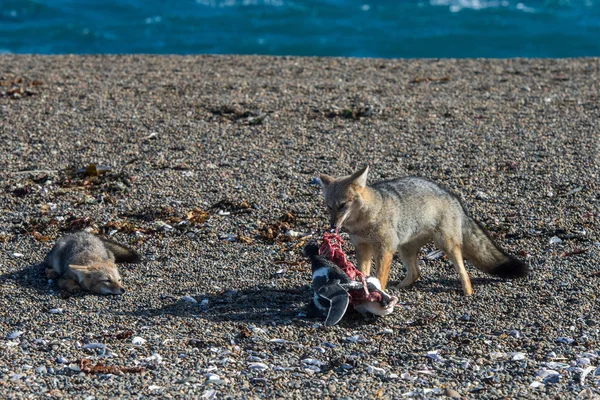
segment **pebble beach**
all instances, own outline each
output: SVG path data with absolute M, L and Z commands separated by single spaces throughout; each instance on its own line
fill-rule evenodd
M 594 398 L 600 394 L 600 330 L 597 301 L 600 294 L 600 59 L 429 59 L 415 60 L 233 56 L 48 56 L 0 55 L 0 398 L 198 398 L 213 399 L 292 398 L 296 399 L 503 398 L 559 399 Z M 306 318 L 304 310 L 312 295 L 310 266 L 300 251 L 307 240 L 319 240 L 329 223 L 317 178 L 321 172 L 338 177 L 370 164 L 369 181 L 411 175 L 424 176 L 453 191 L 502 248 L 526 262 L 532 271 L 527 279 L 507 280 L 485 275 L 468 264 L 474 295 L 466 299 L 451 263 L 430 244 L 419 255 L 423 277 L 408 289 L 389 289 L 400 301 L 392 315 L 374 320 L 350 313 L 336 327 L 325 327 L 322 320 Z M 82 228 L 135 248 L 143 263 L 119 265 L 127 292 L 120 297 L 65 292 L 45 277 L 41 263 L 58 237 Z M 401 281 L 404 271 L 398 258 L 393 259 L 391 283 Z M 349 259 L 355 262 L 353 246 L 344 246 Z

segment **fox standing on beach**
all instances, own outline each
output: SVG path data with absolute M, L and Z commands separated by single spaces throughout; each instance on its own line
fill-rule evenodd
M 472 295 L 472 287 L 463 262 L 463 256 L 483 272 L 507 278 L 525 277 L 529 271 L 527 265 L 506 253 L 497 246 L 479 224 L 468 215 L 459 200 L 452 194 L 426 179 L 415 177 L 400 178 L 367 185 L 368 165 L 350 176 L 335 178 L 322 174 L 320 178 L 332 229 L 344 227 L 355 247 L 359 269 L 366 275 L 370 275 L 371 259 L 375 259 L 376 275 L 384 291 L 386 287 L 393 256 L 397 251 L 408 273 L 398 286 L 402 288 L 411 285 L 420 277 L 418 254 L 421 247 L 432 240 L 445 253 L 456 269 L 465 295 Z
M 136 263 L 140 261 L 139 254 L 125 246 L 107 239 L 101 238 L 84 231 L 70 234 L 58 239 L 55 245 L 44 261 L 47 277 L 51 279 L 59 279 L 58 284 L 60 288 L 73 292 L 81 289 L 100 294 L 112 294 L 119 295 L 125 292 L 119 272 L 115 263 Z

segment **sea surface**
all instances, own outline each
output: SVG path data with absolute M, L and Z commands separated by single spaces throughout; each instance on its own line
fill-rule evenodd
M 600 56 L 600 0 L 422 0 L 418 1 L 387 0 L 200 0 L 0 0 L 0 53 L 84 54 L 89 53 L 212 54 L 244 54 L 402 58 L 427 57 L 562 57 Z

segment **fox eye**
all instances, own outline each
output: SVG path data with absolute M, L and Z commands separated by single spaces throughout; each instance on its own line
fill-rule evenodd
M 342 209 L 346 206 L 347 202 L 346 202 L 339 204 L 338 209 Z

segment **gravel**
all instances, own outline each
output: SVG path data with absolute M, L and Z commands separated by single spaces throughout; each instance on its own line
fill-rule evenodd
M 152 396 L 180 398 L 389 398 L 439 396 L 478 398 L 588 398 L 599 394 L 600 354 L 597 301 L 600 258 L 600 138 L 600 60 L 397 60 L 247 57 L 62 56 L 56 57 L 1 55 L 0 62 L 0 397 L 135 398 Z M 423 277 L 407 290 L 391 290 L 402 302 L 393 315 L 376 320 L 350 315 L 334 328 L 324 328 L 322 321 L 304 318 L 304 308 L 311 295 L 309 266 L 299 253 L 306 234 L 318 238 L 328 222 L 315 178 L 319 173 L 344 174 L 366 163 L 372 164 L 371 180 L 408 175 L 426 176 L 457 192 L 471 213 L 506 250 L 526 260 L 533 270 L 529 279 L 508 281 L 488 276 L 470 268 L 475 295 L 465 299 L 452 266 L 429 245 L 420 254 Z M 145 259 L 142 264 L 120 266 L 127 294 L 116 297 L 64 293 L 45 278 L 39 265 L 57 237 L 72 229 L 89 229 L 135 247 Z M 400 281 L 404 272 L 396 259 L 391 280 Z

